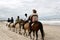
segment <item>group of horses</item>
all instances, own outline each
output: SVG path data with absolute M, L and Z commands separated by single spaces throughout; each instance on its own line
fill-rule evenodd
M 7 26 L 8 26 L 10 30 L 13 28 L 13 31 L 17 33 L 22 34 L 21 32 L 22 30 L 21 29 L 25 30 L 24 31 L 23 35 L 30 36 L 30 38 L 34 40 L 35 38 L 35 34 L 36 36 L 36 40 L 38 40 L 38 31 L 40 30 L 42 38 L 42 40 L 44 40 L 44 32 L 42 23 L 38 21 L 39 22 L 34 22 L 34 23 L 31 28 L 30 30 L 29 23 L 30 22 L 28 22 L 24 24 L 25 21 L 22 19 L 20 19 L 20 22 L 16 23 L 18 24 L 8 22 Z M 33 33 L 31 36 L 32 31 Z M 33 39 L 32 37 L 33 34 Z M 23 25 L 24 25 L 24 26 L 23 27 Z

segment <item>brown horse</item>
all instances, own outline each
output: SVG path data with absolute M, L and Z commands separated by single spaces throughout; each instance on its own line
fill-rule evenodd
M 25 21 L 21 19 L 21 25 L 24 30 L 23 36 L 24 35 L 28 36 L 30 30 L 29 26 L 29 22 L 25 23 Z
M 26 34 L 27 37 L 28 35 L 30 30 L 29 26 L 29 22 L 28 21 L 25 25 L 24 23 L 24 36 Z
M 41 22 L 34 22 L 34 23 L 31 27 L 31 29 L 29 33 L 31 38 L 31 32 L 33 32 L 33 40 L 34 40 L 35 36 L 35 32 L 36 34 L 36 40 L 38 40 L 38 30 L 40 30 L 42 38 L 42 40 L 44 40 L 44 33 L 43 26 Z
M 22 27 L 22 26 L 24 22 L 21 18 L 20 21 L 15 23 L 15 32 L 21 34 L 23 33 L 21 33 Z
M 20 23 L 16 23 L 15 26 L 15 32 L 21 34 L 21 27 Z
M 23 26 L 24 30 L 24 33 L 25 35 L 27 30 L 31 39 L 32 37 L 31 36 L 31 32 L 33 32 L 33 40 L 34 40 L 35 36 L 35 32 L 36 34 L 36 40 L 38 40 L 38 31 L 40 30 L 42 38 L 42 40 L 44 40 L 44 33 L 43 26 L 41 22 L 34 22 L 34 23 L 31 27 L 31 28 L 30 30 L 29 23 L 30 22 L 24 23 L 25 21 L 24 20 L 20 21 L 23 22 L 21 23 L 25 25 Z

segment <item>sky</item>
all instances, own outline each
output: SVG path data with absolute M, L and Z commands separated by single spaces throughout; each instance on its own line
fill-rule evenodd
M 32 10 L 35 9 L 36 9 L 39 16 L 39 17 L 43 18 L 47 17 L 45 18 L 49 17 L 47 18 L 54 17 L 58 18 L 59 17 L 60 19 L 60 0 L 0 0 L 0 19 L 7 19 L 8 17 L 12 17 L 16 18 L 16 16 L 21 16 L 19 17 L 24 18 L 24 14 L 27 13 L 29 17 L 30 14 L 32 14 Z

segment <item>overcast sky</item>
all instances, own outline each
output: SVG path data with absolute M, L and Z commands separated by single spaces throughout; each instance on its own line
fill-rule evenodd
M 26 12 L 29 16 L 32 12 L 32 9 L 36 9 L 40 17 L 47 16 L 60 15 L 60 0 L 0 0 L 0 18 L 7 18 L 13 16 L 15 19 L 17 15 L 18 17 L 18 15 L 22 17 L 23 17 Z

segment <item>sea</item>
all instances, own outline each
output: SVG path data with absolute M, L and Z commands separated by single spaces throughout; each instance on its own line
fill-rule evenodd
M 59 25 L 60 27 L 60 20 L 38 20 L 43 24 L 54 25 Z M 7 22 L 4 20 L 0 20 L 0 22 Z
M 45 21 L 39 21 L 43 24 L 47 24 L 52 25 L 60 25 L 60 20 L 47 20 Z

